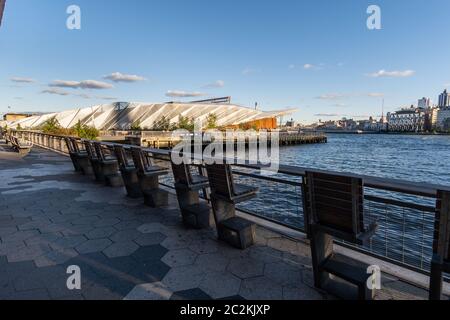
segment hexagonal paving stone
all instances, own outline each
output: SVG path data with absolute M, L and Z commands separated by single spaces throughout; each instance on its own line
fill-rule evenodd
M 249 249 L 249 256 L 254 259 L 267 263 L 281 261 L 282 257 L 282 252 L 273 248 L 265 246 L 254 246 Z
M 294 286 L 302 283 L 302 269 L 297 267 L 293 266 L 281 261 L 281 262 L 270 263 L 266 264 L 264 272 L 265 276 L 282 285 L 292 285 Z
M 146 224 L 143 224 L 138 227 L 137 230 L 142 233 L 150 233 L 159 232 L 164 234 L 168 236 L 169 234 L 170 236 L 170 230 L 164 225 L 160 223 L 150 223 Z
M 89 225 L 91 226 L 96 222 L 100 221 L 100 218 L 97 216 L 90 216 L 88 217 L 84 217 L 73 220 L 70 222 L 74 225 Z
M 49 244 L 54 249 L 59 249 L 74 248 L 80 245 L 86 241 L 87 241 L 87 238 L 83 236 L 79 235 L 76 235 L 72 236 L 68 236 L 59 238 L 55 241 Z
M 227 269 L 230 272 L 236 276 L 242 279 L 260 276 L 264 275 L 264 263 L 260 261 L 249 258 L 241 258 L 239 259 L 232 259 Z
M 194 252 L 188 249 L 181 249 L 177 250 L 172 250 L 167 253 L 161 260 L 169 266 L 173 267 L 189 265 L 193 264 L 197 256 L 198 255 Z
M 139 228 L 142 224 L 140 221 L 136 220 L 133 220 L 129 221 L 123 221 L 118 224 L 114 225 L 114 228 L 120 231 L 122 230 L 135 229 Z
M 143 262 L 159 261 L 168 251 L 168 250 L 160 245 L 152 245 L 154 246 L 149 246 L 141 247 L 131 255 L 136 260 L 142 263 Z
M 108 239 L 104 238 L 105 239 L 101 239 L 89 240 L 80 245 L 75 248 L 80 254 L 84 254 L 98 252 L 102 251 L 112 244 L 112 241 Z
M 224 297 L 236 295 L 239 291 L 241 283 L 241 280 L 229 273 L 217 272 L 211 272 L 206 274 L 204 278 L 201 282 L 199 288 L 212 297 L 213 299 L 224 298 Z
M 264 276 L 262 277 L 253 278 L 242 280 L 241 288 L 238 294 L 248 300 L 283 300 L 283 295 L 282 286 L 281 286 L 270 279 Z
M 190 245 L 192 241 L 193 240 L 186 239 L 181 237 L 177 237 L 169 236 L 171 237 L 167 237 L 163 242 L 162 240 L 161 245 L 170 250 L 181 249 L 188 248 Z
M 120 223 L 121 222 L 119 219 L 115 218 L 102 218 L 102 219 L 94 223 L 93 226 L 97 228 L 98 227 L 108 227 L 116 225 Z
M 171 290 L 176 291 L 191 289 L 198 287 L 201 281 L 205 275 L 203 270 L 193 265 L 188 265 L 190 266 L 173 267 L 163 279 L 162 282 L 168 286 Z
M 139 247 L 137 244 L 131 241 L 121 241 L 123 242 L 118 242 L 113 244 L 109 247 L 104 250 L 103 251 L 103 252 L 106 256 L 111 258 L 118 257 L 127 256 L 131 254 L 136 251 Z
M 124 300 L 169 300 L 173 293 L 164 283 L 160 282 L 155 282 L 153 283 L 141 284 L 134 287 L 132 291 L 128 293 Z
M 211 253 L 209 254 L 204 254 L 198 255 L 198 256 L 195 262 L 195 265 L 205 271 L 225 271 L 230 261 L 230 259 L 226 257 L 225 257 L 219 253 Z
M 286 238 L 273 238 L 268 240 L 268 246 L 273 248 L 284 252 L 297 253 L 298 249 L 298 247 L 297 242 Z
M 92 230 L 85 234 L 85 236 L 89 239 L 94 239 L 107 238 L 117 232 L 117 230 L 112 227 L 100 227 Z
M 141 246 L 147 246 L 152 245 L 159 244 L 167 238 L 167 236 L 161 233 L 158 232 L 154 233 L 149 233 L 140 235 L 137 239 L 133 240 Z
M 212 253 L 219 251 L 219 247 L 218 242 L 210 239 L 205 239 L 203 240 L 194 240 L 189 247 L 191 250 L 199 254 Z
M 207 300 L 211 300 L 212 298 L 202 290 L 198 288 L 197 288 L 186 290 L 174 292 L 170 299 L 171 300 L 200 300 L 198 301 Z
M 324 298 L 322 294 L 321 294 L 316 290 L 309 287 L 305 285 L 300 285 L 295 287 L 285 286 L 283 288 L 283 299 L 288 300 L 323 300 Z
M 34 260 L 37 267 L 45 267 L 57 265 L 62 264 L 74 257 L 75 257 L 79 254 L 74 249 L 68 248 L 70 249 L 54 250 L 45 253 L 41 256 L 35 259 Z
M 7 235 L 1 237 L 2 242 L 5 243 L 12 242 L 23 241 L 40 234 L 39 231 L 35 230 L 30 230 L 26 231 L 18 231 L 14 233 Z
M 21 248 L 16 251 L 12 252 L 7 255 L 8 261 L 9 263 L 16 262 L 29 261 L 34 259 L 38 257 L 51 250 L 49 246 L 45 245 L 33 245 Z
M 127 229 L 129 230 L 124 230 L 116 232 L 115 234 L 109 237 L 112 241 L 117 242 L 133 241 L 134 240 L 141 236 L 141 233 L 134 229 Z

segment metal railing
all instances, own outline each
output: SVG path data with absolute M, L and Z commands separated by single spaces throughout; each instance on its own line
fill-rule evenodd
M 450 187 L 428 184 L 420 184 L 406 181 L 349 174 L 363 179 L 364 189 L 364 203 L 365 219 L 367 223 L 377 220 L 379 227 L 375 235 L 367 246 L 358 246 L 342 242 L 340 244 L 358 251 L 421 273 L 428 274 L 431 258 L 435 216 L 435 205 L 437 190 L 444 190 L 449 191 Z M 232 166 L 237 181 L 247 184 L 257 185 L 260 190 L 258 197 L 240 205 L 238 209 L 248 214 L 256 216 L 305 233 L 302 186 L 305 173 L 308 169 L 296 166 L 280 165 L 278 173 L 270 176 L 259 174 L 261 167 L 257 165 L 241 164 Z M 63 137 L 35 132 L 16 132 L 21 139 L 28 139 L 36 145 L 63 153 L 68 153 Z M 143 148 L 147 155 L 156 158 L 170 166 L 169 151 L 157 149 Z M 161 184 L 173 188 L 173 177 L 169 175 L 161 180 Z

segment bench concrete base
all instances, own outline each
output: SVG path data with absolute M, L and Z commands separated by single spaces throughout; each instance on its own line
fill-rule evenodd
M 353 259 L 333 252 L 333 240 L 331 236 L 319 231 L 313 230 L 311 236 L 311 248 L 315 287 L 326 291 L 338 297 L 345 299 L 372 300 L 375 294 L 375 289 L 368 289 L 367 282 L 371 275 L 367 273 L 369 265 L 360 262 Z
M 122 178 L 126 189 L 127 191 L 127 196 L 133 199 L 139 198 L 143 196 L 143 194 L 140 187 L 139 180 L 137 174 L 137 170 L 135 169 L 121 169 Z
M 254 223 L 239 217 L 235 216 L 235 204 L 226 200 L 212 196 L 212 205 L 219 239 L 229 244 L 234 247 L 241 249 L 245 249 L 254 244 L 255 240 L 255 231 L 256 227 Z
M 183 222 L 186 226 L 196 229 L 203 229 L 210 228 L 213 224 L 213 216 L 210 207 L 205 203 L 198 203 L 180 208 L 182 216 Z
M 100 166 L 101 168 L 102 174 L 104 177 L 104 181 L 106 186 L 115 187 L 122 187 L 124 184 L 121 176 L 119 172 L 118 162 L 114 160 L 109 160 L 104 162 L 100 162 Z
M 211 209 L 208 205 L 204 203 L 200 203 L 200 199 L 198 191 L 194 191 L 183 187 L 178 186 L 176 189 L 177 197 L 184 224 L 189 227 L 193 228 L 198 229 L 208 228 L 212 226 L 213 222 L 213 217 Z
M 144 200 L 144 204 L 153 208 L 157 208 L 167 206 L 168 204 L 168 192 L 164 190 L 160 189 L 154 189 L 150 190 L 144 190 L 143 192 Z
M 93 169 L 91 164 L 87 155 L 81 155 L 79 154 L 75 157 L 77 158 L 77 162 L 81 169 L 81 173 L 85 175 L 92 175 L 93 173 Z

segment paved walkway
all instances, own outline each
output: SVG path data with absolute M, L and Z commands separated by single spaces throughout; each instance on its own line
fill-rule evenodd
M 309 247 L 303 243 L 292 241 L 266 229 L 257 227 L 257 245 L 243 251 L 237 250 L 217 241 L 214 230 L 199 231 L 186 229 L 182 226 L 176 199 L 172 194 L 169 200 L 170 206 L 163 209 L 154 209 L 144 206 L 141 200 L 126 199 L 123 188 L 113 189 L 96 184 L 88 177 L 75 174 L 69 158 L 38 148 L 33 148 L 32 152 L 24 158 L 10 152 L 0 150 L 0 299 L 258 299 L 327 299 L 332 297 L 313 288 Z M 407 299 L 424 298 L 428 294 L 423 290 L 409 286 L 395 278 L 383 276 L 383 289 L 377 296 L 383 299 Z M 81 290 L 70 291 L 67 287 L 67 266 L 78 265 L 81 270 Z

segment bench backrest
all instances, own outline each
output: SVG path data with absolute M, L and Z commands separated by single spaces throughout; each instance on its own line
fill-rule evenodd
M 434 235 L 433 248 L 433 252 L 443 258 L 444 262 L 448 265 L 450 262 L 450 196 L 450 192 L 446 191 L 438 191 L 437 194 L 436 208 L 435 223 Z M 450 272 L 450 270 L 446 270 L 446 272 Z
M 88 155 L 89 159 L 98 159 L 96 153 L 92 144 L 89 140 L 84 140 L 83 142 L 85 146 L 86 151 Z
M 77 139 L 73 138 L 68 138 L 71 140 L 73 147 L 73 148 L 75 151 L 75 152 L 79 153 L 80 151 L 80 150 Z
M 114 152 L 117 159 L 120 167 L 122 168 L 126 168 L 130 166 L 125 149 L 120 145 L 114 145 Z
M 212 193 L 214 193 L 231 200 L 234 194 L 233 191 L 233 179 L 232 170 L 230 165 L 225 163 L 221 164 L 214 163 L 216 164 L 206 164 L 206 168 L 211 189 Z
M 148 157 L 145 156 L 141 148 L 137 147 L 132 147 L 131 150 L 132 158 L 135 166 L 139 173 L 143 173 L 147 170 L 145 169 L 150 165 Z
M 98 159 L 102 161 L 106 160 L 103 152 L 103 148 L 101 144 L 102 143 L 97 142 L 93 142 L 94 149 Z
M 69 137 L 65 137 L 64 139 L 69 152 L 70 153 L 74 153 L 76 152 L 73 146 L 71 139 Z
M 179 183 L 183 184 L 187 186 L 190 186 L 192 182 L 192 176 L 191 174 L 189 165 L 185 164 L 184 162 L 181 164 L 176 164 L 172 161 L 171 160 L 171 164 L 174 177 L 175 183 Z
M 359 178 L 309 171 L 306 175 L 305 179 L 304 198 L 307 202 L 305 206 L 308 216 L 308 224 L 324 227 L 336 236 L 348 239 L 356 239 L 358 235 L 364 232 L 363 209 L 363 186 L 362 179 Z

